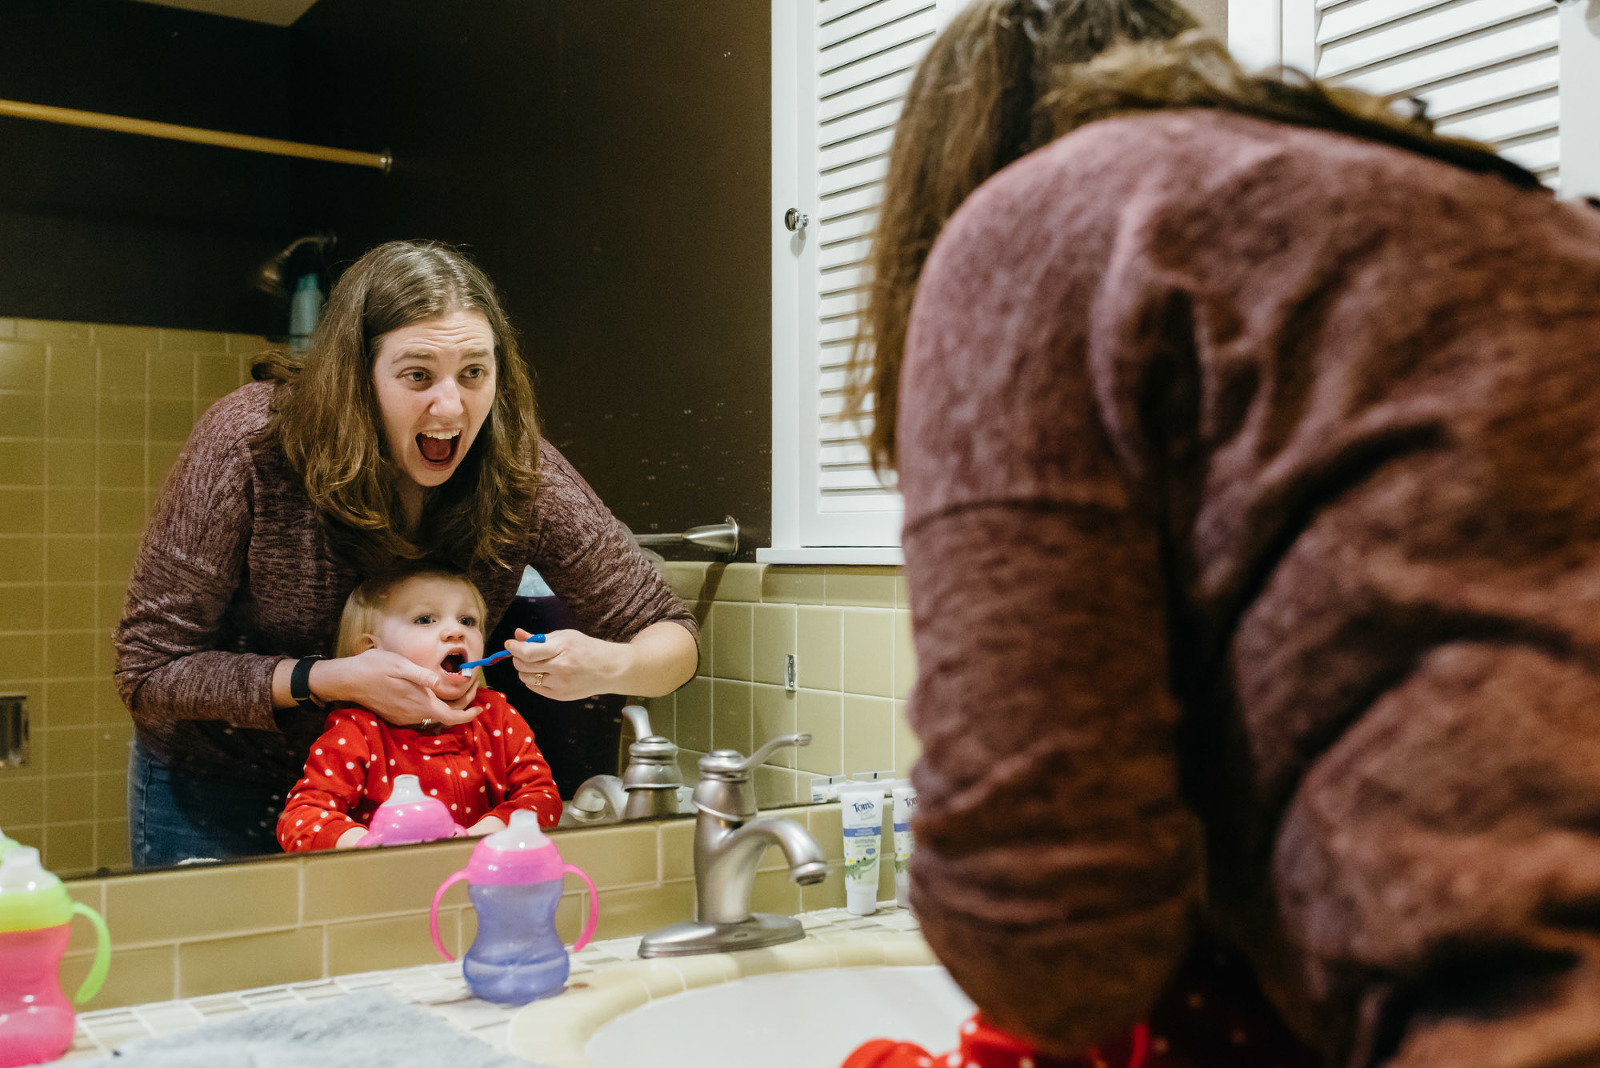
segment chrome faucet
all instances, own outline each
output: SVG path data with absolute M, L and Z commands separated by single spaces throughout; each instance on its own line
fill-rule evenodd
M 732 749 L 718 749 L 699 760 L 700 779 L 692 799 L 698 810 L 694 848 L 694 867 L 696 878 L 696 921 L 671 925 L 643 937 L 639 951 L 641 957 L 674 956 L 765 947 L 800 939 L 804 933 L 799 921 L 792 917 L 750 912 L 750 898 L 760 856 L 772 844 L 783 850 L 794 882 L 805 886 L 823 881 L 827 870 L 823 854 L 808 832 L 792 819 L 758 816 L 755 791 L 751 781 L 754 769 L 779 747 L 809 745 L 810 734 L 791 734 L 771 740 L 747 758 Z
M 678 747 L 668 739 L 652 733 L 647 710 L 641 705 L 628 705 L 622 711 L 632 725 L 636 739 L 629 747 L 630 762 L 623 776 L 607 775 L 592 776 L 581 784 L 565 808 L 561 826 L 584 826 L 678 814 L 677 790 L 682 784 L 682 776 L 677 764 Z

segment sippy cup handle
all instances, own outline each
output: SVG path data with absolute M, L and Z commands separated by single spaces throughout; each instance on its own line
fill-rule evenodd
M 467 876 L 467 870 L 463 868 L 447 877 L 441 884 L 435 894 L 430 912 L 430 929 L 434 946 L 448 962 L 457 960 L 444 946 L 440 938 L 437 920 L 437 915 L 441 900 L 448 888 Z
M 74 997 L 75 1004 L 83 1004 L 98 993 L 106 978 L 109 966 L 109 934 L 105 922 L 98 912 L 88 906 L 74 902 L 72 913 L 85 915 L 94 926 L 97 938 L 96 953 L 91 969 Z
M 588 887 L 589 895 L 588 919 L 580 936 L 573 946 L 574 952 L 583 948 L 591 939 L 596 927 L 598 911 L 598 898 L 596 889 L 590 877 L 580 868 L 567 862 L 562 869 L 563 873 L 570 872 L 579 876 Z

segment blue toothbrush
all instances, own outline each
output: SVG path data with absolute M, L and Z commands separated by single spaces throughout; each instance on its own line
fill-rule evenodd
M 485 667 L 509 656 L 510 651 L 501 651 L 485 658 L 463 663 L 457 670 L 457 674 L 467 674 L 480 667 Z M 542 643 L 545 639 L 545 634 L 534 634 L 528 640 L 534 643 Z

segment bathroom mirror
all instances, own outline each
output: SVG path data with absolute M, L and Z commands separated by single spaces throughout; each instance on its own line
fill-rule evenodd
M 464 244 L 498 285 L 534 368 L 544 431 L 636 533 L 677 531 L 737 514 L 748 546 L 764 544 L 770 505 L 769 8 L 749 0 L 323 0 L 241 5 L 231 0 L 9 0 L 0 7 L 0 32 L 14 55 L 0 74 L 0 98 L 394 155 L 391 172 L 0 116 L 0 463 L 0 693 L 24 695 L 31 728 L 29 764 L 0 767 L 0 828 L 44 849 L 47 865 L 67 875 L 126 870 L 127 715 L 111 682 L 111 633 L 143 521 L 195 418 L 244 379 L 259 348 L 286 340 L 290 302 L 254 287 L 253 275 L 301 235 L 332 231 L 331 270 L 383 239 L 423 236 Z M 662 708 L 663 722 L 680 723 L 685 701 L 712 701 L 712 682 L 708 672 Z

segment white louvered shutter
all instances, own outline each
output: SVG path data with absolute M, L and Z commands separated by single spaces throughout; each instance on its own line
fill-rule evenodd
M 1560 181 L 1562 108 L 1561 101 L 1560 12 L 1553 0 L 1283 0 L 1283 62 L 1326 78 L 1378 93 L 1396 93 L 1424 100 L 1439 132 L 1485 142 L 1553 187 Z
M 869 277 L 866 263 L 881 197 L 893 129 L 916 65 L 945 21 L 966 0 L 774 0 L 774 546 L 896 546 L 902 513 L 898 494 L 875 477 L 860 439 L 863 428 L 841 419 L 846 370 Z M 791 207 L 809 217 L 809 224 L 795 234 L 783 228 L 782 216 Z

